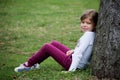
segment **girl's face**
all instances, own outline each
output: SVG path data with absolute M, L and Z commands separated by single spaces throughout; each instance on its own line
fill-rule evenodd
M 94 23 L 89 19 L 91 18 L 87 18 L 83 20 L 82 20 L 80 25 L 81 27 L 82 32 L 91 31 L 92 31 L 95 26 L 94 27 Z

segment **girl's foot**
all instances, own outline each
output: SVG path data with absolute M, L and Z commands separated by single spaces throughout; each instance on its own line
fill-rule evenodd
M 34 64 L 34 65 L 30 67 L 27 67 L 23 64 L 19 64 L 21 65 L 17 67 L 13 70 L 16 72 L 20 72 L 27 71 L 34 69 L 39 69 L 39 64 Z

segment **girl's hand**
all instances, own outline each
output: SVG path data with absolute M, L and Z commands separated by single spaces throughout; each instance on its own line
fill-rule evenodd
M 74 51 L 75 50 L 70 50 L 66 52 L 67 57 L 68 56 L 71 55 Z

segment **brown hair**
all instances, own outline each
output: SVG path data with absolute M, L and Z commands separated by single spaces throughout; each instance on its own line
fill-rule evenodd
M 90 22 L 91 20 L 94 24 L 95 27 L 97 25 L 98 17 L 98 12 L 92 9 L 90 10 L 86 10 L 82 15 L 80 19 L 81 21 L 87 18 L 90 18 Z M 95 28 L 92 30 L 95 31 Z

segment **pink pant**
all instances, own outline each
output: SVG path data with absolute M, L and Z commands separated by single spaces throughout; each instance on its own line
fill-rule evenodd
M 41 49 L 37 52 L 30 58 L 29 57 L 28 64 L 29 67 L 37 63 L 39 63 L 39 64 L 50 56 L 54 59 L 63 67 L 67 70 L 68 70 L 71 64 L 72 60 L 69 55 L 68 57 L 66 54 L 66 52 L 71 49 L 69 49 L 69 48 L 62 44 L 56 41 L 52 41 L 51 43 L 47 43 L 44 45 L 43 45 Z

